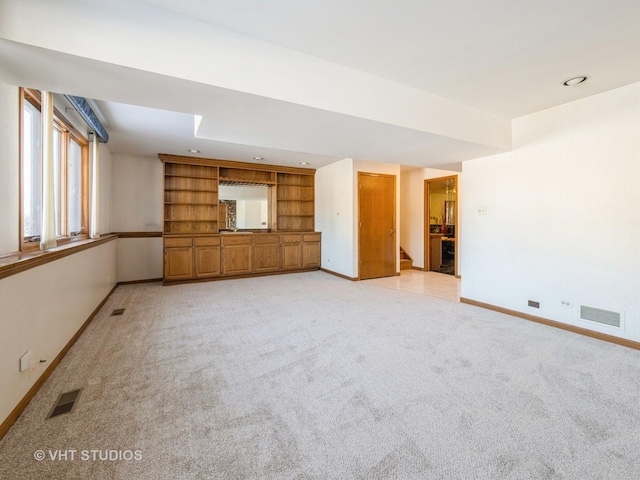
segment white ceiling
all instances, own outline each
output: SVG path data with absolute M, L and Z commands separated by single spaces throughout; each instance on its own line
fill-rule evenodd
M 111 152 L 140 155 L 183 154 L 190 148 L 201 150 L 201 156 L 249 161 L 260 155 L 270 164 L 297 165 L 304 160 L 316 168 L 345 157 L 407 165 L 459 168 L 461 160 L 485 156 L 504 150 L 506 142 L 490 139 L 500 122 L 634 82 L 640 81 L 640 62 L 633 61 L 640 52 L 640 1 L 601 1 L 496 0 L 484 2 L 469 0 L 432 1 L 418 0 L 313 0 L 178 0 L 113 1 L 103 5 L 94 25 L 73 24 L 72 15 L 88 15 L 94 0 L 31 1 L 7 0 L 0 5 L 0 81 L 94 98 L 108 120 Z M 590 81 L 572 88 L 562 87 L 562 81 L 578 74 L 589 74 Z M 95 31 L 96 53 L 91 51 L 81 28 Z M 57 10 L 61 22 L 68 22 L 58 30 L 47 30 Z M 194 114 L 204 117 L 195 132 Z M 172 58 L 171 44 L 178 45 Z
M 147 3 L 170 11 L 360 70 L 510 118 L 514 118 L 570 101 L 576 98 L 622 86 L 640 80 L 640 62 L 634 61 L 640 52 L 640 2 L 633 0 L 446 0 L 321 0 L 315 1 L 279 0 L 142 0 Z M 592 75 L 591 82 L 581 90 L 568 91 L 558 87 L 565 79 L 582 74 Z

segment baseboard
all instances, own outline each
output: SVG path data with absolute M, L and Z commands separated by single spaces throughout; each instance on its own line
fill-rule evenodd
M 152 279 L 148 279 L 136 280 L 124 281 L 118 282 L 117 286 L 124 285 L 136 284 L 149 283 L 161 282 L 164 280 L 161 278 L 156 278 Z
M 355 277 L 351 277 L 332 271 L 324 268 L 320 268 L 320 271 L 348 280 L 353 281 L 359 281 L 359 278 Z
M 412 266 L 411 269 L 424 272 L 425 271 L 427 271 L 424 268 L 420 267 Z
M 0 426 L 0 441 L 17 420 L 21 414 L 67 353 L 94 318 L 110 297 L 117 288 L 119 284 L 116 284 L 97 307 L 94 310 L 88 318 L 61 351 L 37 380 L 27 393 Z
M 473 300 L 467 298 L 461 297 L 459 302 L 476 306 L 498 312 L 503 313 L 531 321 L 567 331 L 616 344 L 635 349 L 640 350 L 640 342 L 625 339 L 611 335 L 593 331 L 588 329 L 567 324 L 520 312 Z

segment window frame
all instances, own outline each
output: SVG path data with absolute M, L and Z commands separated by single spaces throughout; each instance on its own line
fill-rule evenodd
M 55 236 L 58 245 L 89 238 L 89 140 L 65 118 L 59 110 L 54 107 L 54 128 L 60 131 L 60 183 L 58 189 L 60 194 L 61 234 Z M 19 192 L 19 243 L 21 253 L 40 249 L 40 238 L 32 241 L 24 236 L 24 201 L 23 182 L 24 178 L 23 123 L 24 102 L 28 102 L 41 112 L 41 96 L 40 91 L 23 87 L 19 89 Z M 72 139 L 81 147 L 81 230 L 79 235 L 72 235 L 68 232 L 69 204 L 67 192 L 69 185 L 68 169 L 70 145 Z

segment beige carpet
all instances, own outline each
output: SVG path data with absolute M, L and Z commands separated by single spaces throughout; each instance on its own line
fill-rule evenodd
M 5 479 L 501 479 L 640 479 L 640 352 L 492 312 L 431 297 L 347 281 L 319 272 L 168 287 L 152 284 L 120 286 L 0 444 L 0 478 Z M 59 394 L 77 388 L 84 388 L 74 413 L 44 420 Z M 100 460 L 113 450 L 118 457 L 135 451 L 142 459 Z M 67 460 L 50 460 L 59 449 L 67 452 Z M 113 308 L 127 308 L 123 316 L 109 317 Z M 33 459 L 37 449 L 46 453 L 43 461 Z

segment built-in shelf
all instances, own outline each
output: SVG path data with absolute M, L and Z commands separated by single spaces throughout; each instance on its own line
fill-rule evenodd
M 217 193 L 218 187 L 218 168 L 214 166 L 194 165 L 164 162 L 165 185 L 164 220 L 164 234 L 197 233 L 218 233 L 217 215 L 218 199 Z

